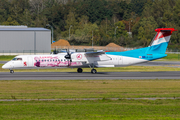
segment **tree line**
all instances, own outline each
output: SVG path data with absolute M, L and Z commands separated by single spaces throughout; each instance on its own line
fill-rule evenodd
M 51 25 L 54 29 L 54 40 L 65 39 L 69 41 L 73 45 L 91 45 L 93 38 L 94 45 L 106 45 L 111 42 L 113 42 L 119 45 L 127 47 L 142 46 L 148 46 L 156 33 L 154 30 L 157 28 L 162 28 L 171 27 L 180 30 L 180 0 L 0 0 L 0 25 L 26 25 L 29 27 L 44 27 L 48 28 L 47 24 Z M 170 44 L 170 47 L 179 48 L 180 40 L 180 31 L 173 33 Z M 132 34 L 128 33 L 132 31 Z

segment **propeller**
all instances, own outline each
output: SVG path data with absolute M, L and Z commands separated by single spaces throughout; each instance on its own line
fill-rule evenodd
M 68 66 L 70 66 L 72 61 L 71 59 L 71 55 L 69 51 L 69 49 L 68 47 L 67 54 L 68 55 L 63 56 L 70 61 L 68 61 Z
M 71 55 L 69 51 L 69 48 L 67 51 L 67 55 L 65 55 L 66 60 L 67 59 L 71 59 Z

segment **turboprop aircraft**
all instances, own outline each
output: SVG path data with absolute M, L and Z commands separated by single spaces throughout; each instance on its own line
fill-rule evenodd
M 63 53 L 52 55 L 21 55 L 17 56 L 13 59 L 2 66 L 3 69 L 9 69 L 10 73 L 14 73 L 13 69 L 29 69 L 50 68 L 78 68 L 77 71 L 78 73 L 82 73 L 83 71 L 82 67 L 83 68 L 91 68 L 91 73 L 97 73 L 96 69 L 94 68 L 103 67 L 119 67 L 128 66 L 136 64 L 150 61 L 162 58 L 168 56 L 165 54 L 172 32 L 176 31 L 178 31 L 173 28 L 158 28 L 154 30 L 157 32 L 150 45 L 147 47 L 133 50 L 121 52 L 105 52 L 101 51 L 95 52 L 77 52 L 71 53 L 68 51 L 67 53 Z

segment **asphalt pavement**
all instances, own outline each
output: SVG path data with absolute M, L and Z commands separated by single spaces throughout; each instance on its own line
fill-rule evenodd
M 180 71 L 170 71 L 166 72 L 99 72 L 95 74 L 93 74 L 89 72 L 78 73 L 74 72 L 16 72 L 13 74 L 12 74 L 8 72 L 0 72 L 0 80 L 117 80 L 123 80 L 132 79 L 130 80 L 137 79 L 180 79 Z

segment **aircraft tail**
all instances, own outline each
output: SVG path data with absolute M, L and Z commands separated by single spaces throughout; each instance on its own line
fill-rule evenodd
M 172 32 L 177 31 L 176 29 L 172 28 L 158 28 L 154 30 L 157 32 L 157 33 L 149 46 L 146 52 L 148 54 L 154 54 L 152 53 L 157 54 L 165 54 L 168 44 L 169 43 Z

